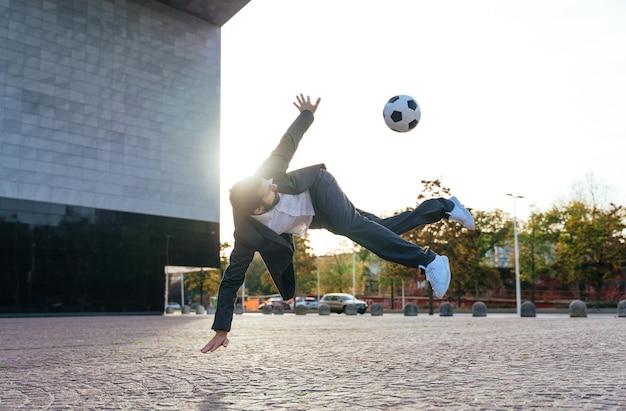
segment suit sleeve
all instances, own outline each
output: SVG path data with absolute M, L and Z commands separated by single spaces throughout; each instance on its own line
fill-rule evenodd
M 279 179 L 283 178 L 286 173 L 287 169 L 292 158 L 296 151 L 300 141 L 312 123 L 314 119 L 313 113 L 307 110 L 303 110 L 300 114 L 294 121 L 283 136 L 279 143 L 266 160 L 262 164 L 257 171 L 256 175 L 265 179 L 272 178 Z
M 238 291 L 245 279 L 245 274 L 254 256 L 255 248 L 247 245 L 238 245 L 236 244 L 230 256 L 230 262 L 223 274 L 218 293 L 217 307 L 212 328 L 214 330 L 223 330 L 230 331 Z

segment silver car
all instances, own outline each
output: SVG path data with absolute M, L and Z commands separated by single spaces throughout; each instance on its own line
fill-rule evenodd
M 340 313 L 345 313 L 345 309 L 346 305 L 351 304 L 355 305 L 359 314 L 364 314 L 367 309 L 367 302 L 360 300 L 349 294 L 343 293 L 328 293 L 323 296 L 319 301 L 318 305 L 325 304 L 329 306 L 331 312 Z
M 308 309 L 311 309 L 316 310 L 318 307 L 318 303 L 316 298 L 307 296 L 308 297 L 296 297 L 295 302 L 296 308 L 298 306 L 304 306 Z M 293 309 L 294 303 L 294 302 L 290 302 L 291 309 Z

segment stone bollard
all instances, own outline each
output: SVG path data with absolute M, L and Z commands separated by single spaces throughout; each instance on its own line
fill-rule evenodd
M 478 301 L 473 304 L 472 309 L 472 316 L 475 317 L 486 317 L 487 315 L 487 307 L 485 303 L 483 302 Z
M 444 317 L 453 316 L 453 308 L 451 304 L 447 302 L 445 302 L 440 305 L 440 316 Z
M 268 315 L 272 314 L 272 306 L 270 305 L 264 305 L 261 310 L 264 315 Z
M 298 305 L 300 306 L 296 306 L 295 310 L 295 314 L 298 315 L 306 315 L 307 311 L 307 307 L 303 305 Z
M 321 315 L 330 315 L 330 306 L 327 304 L 319 304 L 318 307 L 318 314 Z
M 204 306 L 201 305 L 197 305 L 196 308 L 196 313 L 197 315 L 201 315 L 205 314 L 205 310 Z
M 186 305 L 185 304 L 182 308 L 181 313 L 184 314 L 190 314 L 190 306 Z
M 404 316 L 417 316 L 418 314 L 418 309 L 417 305 L 413 303 L 408 303 L 410 304 L 406 304 L 403 310 L 404 314 Z
M 620 317 L 626 317 L 626 300 L 622 300 L 618 303 L 617 310 L 617 316 Z
M 347 315 L 357 315 L 357 308 L 355 304 L 349 303 L 351 304 L 346 304 L 344 308 L 344 313 Z
M 574 300 L 570 303 L 569 307 L 569 311 L 570 317 L 587 317 L 587 309 L 586 305 L 583 301 L 579 300 Z
M 274 307 L 273 305 L 273 314 L 278 315 L 282 315 L 284 314 L 284 310 L 283 306 L 279 305 L 275 305 Z
M 371 315 L 374 316 L 382 316 L 383 314 L 383 308 L 382 304 L 378 303 L 374 303 L 371 307 Z
M 207 314 L 215 314 L 216 310 L 216 307 L 214 306 L 208 306 L 207 309 Z
M 521 308 L 521 317 L 536 317 L 536 307 L 534 303 L 530 301 L 526 301 L 522 303 Z
M 244 310 L 243 311 L 243 306 L 241 304 L 237 304 L 235 307 L 234 313 L 237 315 L 242 315 Z
M 174 312 L 174 308 L 170 306 L 169 306 L 167 307 L 166 308 L 166 314 L 173 314 Z

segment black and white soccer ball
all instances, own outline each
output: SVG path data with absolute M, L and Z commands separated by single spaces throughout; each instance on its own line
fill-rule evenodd
M 407 95 L 398 95 L 393 97 L 384 105 L 383 113 L 384 121 L 389 128 L 397 132 L 408 132 L 416 127 L 421 117 L 421 111 L 419 106 L 415 99 Z

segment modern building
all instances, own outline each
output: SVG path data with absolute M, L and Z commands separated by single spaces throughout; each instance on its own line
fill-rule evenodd
M 0 3 L 0 313 L 93 312 L 163 312 L 165 265 L 219 267 L 220 28 L 250 0 L 162 0 L 13 0 Z

